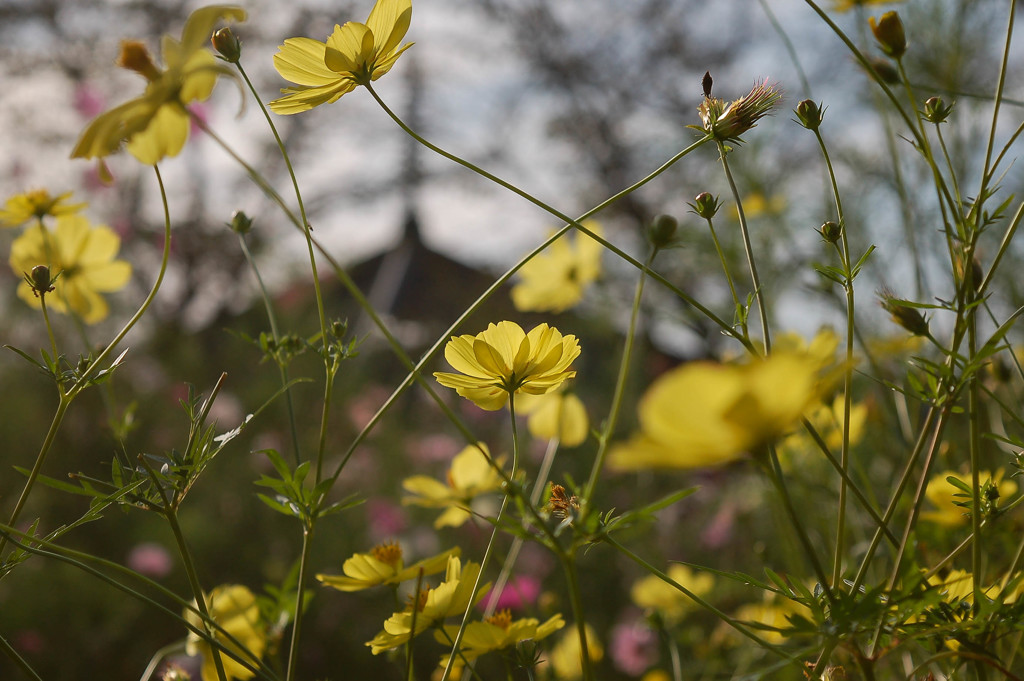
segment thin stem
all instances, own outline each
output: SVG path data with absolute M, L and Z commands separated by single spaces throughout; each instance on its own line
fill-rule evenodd
M 285 681 L 293 681 L 295 677 L 302 620 L 302 612 L 304 597 L 304 591 L 309 563 L 309 558 L 312 545 L 313 522 L 310 522 L 303 530 L 302 547 L 296 591 L 296 602 L 289 648 Z
M 41 309 L 44 318 L 44 322 L 51 347 L 53 361 L 56 363 L 59 355 L 56 340 L 53 331 L 48 309 L 46 305 L 46 291 L 39 294 Z M 61 385 L 61 389 L 64 387 Z
M 23 674 L 34 681 L 43 681 L 30 665 L 4 637 L 0 634 L 0 648 L 9 659 L 13 661 Z
M 636 286 L 629 324 L 608 417 L 599 438 L 598 448 L 589 478 L 583 492 L 580 513 L 581 518 L 586 519 L 593 504 L 593 497 L 599 477 L 604 467 L 609 445 L 618 421 L 633 351 L 639 314 L 647 272 L 658 252 L 658 248 L 652 248 L 652 252 L 643 266 Z
M 741 304 L 728 264 L 714 228 L 712 219 L 710 217 L 706 219 L 712 239 L 721 263 L 732 297 L 735 309 L 738 314 L 741 309 Z M 745 314 L 741 319 L 743 332 L 745 336 L 747 333 L 747 322 Z
M 593 681 L 594 677 L 593 665 L 590 656 L 586 625 L 578 577 L 573 556 L 562 552 L 559 557 L 566 577 L 572 611 L 579 640 L 581 671 L 582 670 L 584 681 Z
M 741 234 L 759 312 L 763 335 L 763 349 L 766 356 L 771 352 L 771 342 L 767 311 L 760 280 L 758 274 L 749 235 L 749 231 L 739 192 L 729 166 L 725 144 L 719 141 L 717 143 L 724 172 L 736 203 Z

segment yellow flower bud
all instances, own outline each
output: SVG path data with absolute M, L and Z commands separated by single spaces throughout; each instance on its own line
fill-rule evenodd
M 885 12 L 878 20 L 874 17 L 869 17 L 869 24 L 877 42 L 885 54 L 894 59 L 901 59 L 907 48 L 907 42 L 904 27 L 900 18 L 896 11 Z

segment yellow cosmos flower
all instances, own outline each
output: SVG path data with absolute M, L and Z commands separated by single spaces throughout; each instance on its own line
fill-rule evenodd
M 333 575 L 319 574 L 315 577 L 326 586 L 348 592 L 361 590 L 384 584 L 397 584 L 403 581 L 417 578 L 422 570 L 425 575 L 435 574 L 445 569 L 449 558 L 460 554 L 460 549 L 456 547 L 437 555 L 417 562 L 407 567 L 404 566 L 401 547 L 395 542 L 375 546 L 370 553 L 364 554 L 358 553 L 347 559 L 342 566 L 344 575 Z
M 399 57 L 412 43 L 399 47 L 410 25 L 412 9 L 410 0 L 377 0 L 365 24 L 350 21 L 341 26 L 335 25 L 334 31 L 325 43 L 313 39 L 301 37 L 287 39 L 274 57 L 274 65 L 279 74 L 297 85 L 282 89 L 283 97 L 270 102 L 271 109 L 277 114 L 295 114 L 325 103 L 332 103 L 359 85 L 366 85 L 388 72 Z
M 475 604 L 484 594 L 491 584 L 486 584 L 474 593 L 473 587 L 480 570 L 479 564 L 469 562 L 463 567 L 458 557 L 452 556 L 448 560 L 445 579 L 440 585 L 421 593 L 405 610 L 395 613 L 384 622 L 383 630 L 367 643 L 374 655 L 399 646 L 448 617 L 463 614 L 471 603 Z
M 259 608 L 255 596 L 247 587 L 240 585 L 223 585 L 213 589 L 206 598 L 208 611 L 212 620 L 224 631 L 214 630 L 214 638 L 224 647 L 248 661 L 251 666 L 258 667 L 267 643 L 266 628 L 260 623 Z M 213 649 L 208 641 L 191 631 L 186 640 L 186 653 L 193 656 L 201 655 L 203 659 L 201 673 L 203 681 L 218 681 Z M 248 679 L 254 676 L 254 672 L 222 652 L 220 656 L 227 679 Z M 200 616 L 191 610 L 185 610 L 184 617 L 190 624 L 202 630 L 205 626 Z M 231 636 L 237 643 L 225 636 L 224 632 Z
M 543 623 L 534 618 L 522 618 L 514 621 L 508 609 L 499 611 L 484 621 L 471 622 L 466 626 L 455 667 L 456 672 L 460 671 L 466 661 L 471 661 L 487 653 L 508 648 L 526 640 L 540 641 L 566 625 L 561 614 L 556 614 Z M 459 625 L 444 626 L 444 632 L 437 632 L 435 638 L 439 642 L 450 646 L 458 633 Z M 439 666 L 446 667 L 451 654 L 442 656 Z
M 578 632 L 575 626 L 564 633 L 550 651 L 547 660 L 553 672 L 553 678 L 563 680 L 582 678 L 582 665 L 580 639 Z M 588 623 L 585 630 L 589 658 L 591 662 L 599 662 L 603 657 L 604 652 L 595 632 Z
M 731 462 L 786 433 L 818 397 L 822 388 L 820 359 L 805 353 L 778 352 L 765 359 L 756 359 L 746 364 L 728 365 L 705 362 L 689 363 L 662 376 L 647 390 L 639 405 L 640 433 L 626 443 L 613 448 L 609 455 L 609 464 L 620 470 L 634 470 L 654 467 L 689 468 L 719 465 Z
M 743 606 L 736 611 L 733 616 L 736 620 L 761 626 L 753 628 L 753 633 L 765 641 L 772 644 L 782 644 L 791 633 L 792 627 L 789 618 L 799 615 L 807 619 L 812 619 L 812 613 L 807 607 L 795 601 L 785 598 L 766 593 L 764 601 Z M 734 630 L 728 629 L 728 635 L 732 637 L 739 636 Z
M 455 389 L 459 395 L 472 401 L 483 409 L 493 411 L 502 408 L 514 393 L 541 394 L 549 392 L 577 373 L 568 368 L 581 351 L 574 335 L 563 336 L 558 330 L 545 324 L 534 327 L 528 334 L 515 322 L 504 321 L 490 325 L 481 334 L 453 337 L 445 347 L 445 358 L 458 373 L 435 372 L 434 376 L 441 385 Z
M 639 607 L 649 612 L 657 612 L 667 624 L 671 625 L 682 619 L 684 615 L 694 609 L 696 604 L 692 599 L 671 585 L 654 575 L 649 575 L 634 583 L 630 592 L 633 602 Z M 666 573 L 670 578 L 699 597 L 703 597 L 710 592 L 714 585 L 714 577 L 708 573 L 698 573 L 683 565 L 675 563 L 669 566 Z
M 971 506 L 970 497 L 946 480 L 950 477 L 956 478 L 969 486 L 971 477 L 954 471 L 947 471 L 936 475 L 929 480 L 924 494 L 935 508 L 921 513 L 921 519 L 946 527 L 955 527 L 967 524 Z M 1014 494 L 1019 489 L 1015 481 L 1003 479 L 1005 472 L 1001 469 L 994 474 L 988 471 L 980 472 L 979 477 L 981 487 L 991 484 L 998 493 L 998 498 L 1006 498 Z M 968 504 L 966 506 L 958 506 L 956 502 Z M 983 494 L 982 503 L 986 501 Z
M 152 165 L 167 157 L 176 156 L 184 146 L 190 126 L 189 116 L 185 106 L 191 102 L 205 100 L 211 95 L 218 75 L 234 75 L 229 67 L 218 62 L 206 47 L 217 24 L 224 20 L 244 20 L 247 13 L 240 7 L 215 5 L 196 10 L 187 19 L 180 41 L 165 35 L 161 47 L 165 69 L 160 69 L 153 61 L 144 45 L 136 41 L 123 41 L 118 62 L 120 66 L 140 73 L 148 82 L 144 94 L 100 115 L 87 126 L 71 154 L 72 158 L 101 158 L 116 152 L 125 141 L 128 151 L 142 163 Z
M 486 445 L 469 445 L 453 458 L 445 483 L 425 475 L 410 476 L 403 481 L 402 488 L 411 494 L 402 498 L 403 504 L 446 509 L 434 522 L 435 529 L 446 527 L 459 527 L 471 517 L 471 504 L 478 496 L 501 489 L 502 479 L 488 459 L 490 455 Z M 498 458 L 495 463 L 501 468 L 505 458 Z
M 534 438 L 549 439 L 558 438 L 561 445 L 568 447 L 574 447 L 583 443 L 589 434 L 589 421 L 585 406 L 577 395 L 560 390 L 542 395 L 520 394 L 516 396 L 516 414 L 528 414 L 527 427 Z
M 41 221 L 46 216 L 54 217 L 76 213 L 86 206 L 86 203 L 70 204 L 65 202 L 73 193 L 67 192 L 53 197 L 46 189 L 37 189 L 13 196 L 6 201 L 3 209 L 0 209 L 0 227 L 18 227 L 34 218 Z
M 108 226 L 93 227 L 83 215 L 65 214 L 57 217 L 55 231 L 51 232 L 41 226 L 27 230 L 11 244 L 10 265 L 18 277 L 40 265 L 46 265 L 54 275 L 61 273 L 55 284 L 55 291 L 46 298 L 47 308 L 64 313 L 71 312 L 79 316 L 84 322 L 92 324 L 106 317 L 110 309 L 100 293 L 117 291 L 128 282 L 131 272 L 130 263 L 115 259 L 120 245 L 120 239 Z M 27 281 L 22 281 L 17 290 L 18 296 L 34 307 L 40 307 L 40 301 Z
M 582 300 L 585 290 L 600 274 L 603 245 L 581 232 L 572 236 L 564 235 L 521 267 L 519 271 L 520 281 L 511 290 L 511 297 L 516 310 L 539 312 L 561 312 L 573 307 Z M 595 220 L 583 221 L 582 225 L 599 236 L 603 234 L 602 228 Z

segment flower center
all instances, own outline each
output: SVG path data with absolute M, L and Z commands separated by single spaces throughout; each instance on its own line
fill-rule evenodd
M 375 546 L 371 551 L 371 555 L 378 560 L 393 567 L 398 566 L 402 560 L 402 551 L 400 545 L 393 541 Z
M 509 609 L 504 609 L 497 612 L 484 620 L 488 623 L 507 631 L 511 625 L 512 621 L 511 613 Z

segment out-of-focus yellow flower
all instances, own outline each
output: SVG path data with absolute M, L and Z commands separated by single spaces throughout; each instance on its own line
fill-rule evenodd
M 584 443 L 589 433 L 589 421 L 585 406 L 577 395 L 560 389 L 543 395 L 518 394 L 515 400 L 516 413 L 528 415 L 527 427 L 533 437 L 544 439 L 558 438 L 561 445 L 568 447 L 574 447 Z
M 422 475 L 412 476 L 403 480 L 402 486 L 411 496 L 402 497 L 403 504 L 446 509 L 433 523 L 436 530 L 445 527 L 459 527 L 471 517 L 471 504 L 478 496 L 501 489 L 502 478 L 487 459 L 490 455 L 487 446 L 482 444 L 468 446 L 453 458 L 445 483 L 431 477 Z M 505 460 L 502 456 L 494 462 L 501 468 Z
M 641 679 L 641 681 L 671 681 L 672 679 L 671 675 L 666 671 L 658 669 L 647 671 Z
M 511 292 L 513 304 L 519 311 L 548 312 L 561 312 L 573 307 L 581 301 L 587 287 L 600 276 L 603 245 L 583 233 L 576 233 L 572 238 L 567 233 L 550 245 L 546 251 L 540 253 L 523 265 L 518 272 L 520 279 Z M 599 236 L 603 235 L 603 230 L 596 221 L 587 220 L 582 225 Z
M 773 195 L 767 198 L 763 193 L 755 192 L 745 197 L 742 203 L 744 211 L 745 217 L 749 219 L 766 215 L 779 215 L 783 213 L 786 207 L 786 196 L 779 194 Z M 735 204 L 731 206 L 730 213 L 734 218 L 738 218 L 738 210 Z
M 476 603 L 491 585 L 486 583 L 474 594 L 473 587 L 480 570 L 479 564 L 469 562 L 463 567 L 458 557 L 452 556 L 448 560 L 445 580 L 435 588 L 420 593 L 405 610 L 395 613 L 384 622 L 383 630 L 367 643 L 374 655 L 399 646 L 448 617 L 463 614 L 472 603 Z
M 633 602 L 639 607 L 649 612 L 657 612 L 667 624 L 671 625 L 682 619 L 685 614 L 694 609 L 696 604 L 692 599 L 671 585 L 654 575 L 648 575 L 633 584 L 630 592 Z M 698 597 L 703 597 L 710 592 L 714 585 L 714 577 L 708 573 L 697 573 L 684 565 L 672 563 L 665 572 L 671 579 L 687 589 Z
M 957 527 L 967 523 L 970 510 L 970 496 L 955 496 L 966 494 L 947 481 L 947 477 L 953 477 L 970 486 L 970 475 L 964 475 L 954 471 L 946 471 L 931 477 L 925 491 L 925 496 L 936 509 L 921 513 L 921 519 L 946 527 Z M 979 478 L 982 489 L 990 482 L 998 492 L 999 498 L 1005 498 L 1014 494 L 1019 489 L 1015 481 L 1003 479 L 1004 471 L 1000 469 L 993 474 L 988 471 L 980 472 Z M 969 504 L 967 506 L 958 506 L 957 502 Z M 983 497 L 982 504 L 986 503 Z
M 225 585 L 214 588 L 206 597 L 209 616 L 223 631 L 215 629 L 213 635 L 215 640 L 224 647 L 248 661 L 251 666 L 257 667 L 266 647 L 267 638 L 265 626 L 260 622 L 259 608 L 255 596 L 247 587 L 240 585 Z M 213 649 L 208 641 L 194 632 L 189 632 L 186 643 L 186 654 L 194 656 L 199 654 L 203 657 L 201 672 L 203 681 L 218 681 Z M 250 679 L 255 673 L 221 651 L 220 656 L 227 679 Z M 185 621 L 201 630 L 206 629 L 202 618 L 190 609 L 184 612 Z
M 833 11 L 840 13 L 847 12 L 857 7 L 864 6 L 869 6 L 887 4 L 895 4 L 904 0 L 834 0 L 833 5 Z
M 19 277 L 40 265 L 48 266 L 51 273 L 60 275 L 55 284 L 55 292 L 46 296 L 47 308 L 63 313 L 72 312 L 89 324 L 96 323 L 107 316 L 109 308 L 101 293 L 117 291 L 128 282 L 131 272 L 130 263 L 115 259 L 120 245 L 120 239 L 108 226 L 91 226 L 87 218 L 76 213 L 57 216 L 55 232 L 51 232 L 41 225 L 27 230 L 11 243 L 10 266 Z M 27 281 L 22 281 L 17 290 L 18 296 L 34 307 L 40 307 L 40 301 Z
M 76 213 L 86 206 L 86 203 L 70 204 L 65 201 L 73 194 L 68 192 L 53 196 L 45 189 L 36 189 L 13 196 L 6 201 L 3 209 L 0 209 L 0 227 L 18 227 L 34 218 L 41 221 L 46 216 L 54 217 Z
M 71 154 L 72 158 L 101 158 L 116 152 L 125 141 L 128 151 L 142 163 L 152 165 L 167 157 L 177 156 L 187 140 L 190 124 L 186 104 L 209 98 L 219 75 L 233 75 L 229 67 L 218 62 L 207 48 L 214 28 L 222 20 L 245 20 L 246 14 L 242 7 L 214 5 L 195 10 L 187 19 L 180 41 L 166 35 L 162 39 L 161 51 L 165 67 L 161 69 L 154 63 L 144 44 L 136 41 L 123 41 L 118 64 L 142 75 L 148 82 L 144 94 L 100 115 L 87 126 Z
M 660 377 L 647 391 L 639 405 L 640 433 L 627 442 L 614 447 L 609 456 L 609 465 L 620 470 L 634 470 L 654 467 L 691 468 L 718 465 L 730 462 L 785 434 L 819 396 L 823 386 L 821 361 L 810 354 L 779 351 L 764 359 L 755 359 L 746 364 L 728 365 L 701 362 L 687 364 Z
M 564 381 L 575 376 L 576 372 L 568 368 L 581 352 L 576 337 L 572 335 L 563 336 L 558 330 L 543 323 L 535 327 L 527 334 L 516 322 L 503 321 L 496 324 L 490 324 L 486 330 L 478 334 L 453 337 L 445 347 L 445 358 L 458 373 L 435 372 L 434 376 L 442 386 L 455 389 L 459 395 L 472 401 L 483 409 L 493 411 L 502 408 L 512 395 L 519 392 L 530 394 L 543 394 L 555 389 Z
M 334 31 L 326 43 L 303 37 L 286 39 L 273 59 L 278 74 L 297 85 L 282 89 L 283 97 L 270 102 L 271 109 L 277 114 L 295 114 L 325 103 L 332 103 L 359 85 L 366 85 L 388 72 L 399 57 L 412 43 L 399 47 L 410 25 L 412 9 L 410 0 L 377 0 L 365 24 L 350 21 L 341 26 L 335 25 Z
M 489 652 L 500 650 L 513 646 L 524 640 L 541 640 L 566 625 L 560 613 L 541 623 L 536 618 L 522 618 L 514 621 L 508 609 L 499 611 L 485 620 L 468 623 L 465 630 L 455 667 L 456 672 L 460 671 L 466 661 L 471 661 Z M 437 632 L 435 637 L 439 642 L 450 646 L 460 627 L 456 625 L 444 626 L 444 632 Z M 450 658 L 450 654 L 442 656 L 440 666 L 446 667 Z
M 733 616 L 735 620 L 761 625 L 768 629 L 753 628 L 753 633 L 765 641 L 772 644 L 781 644 L 787 636 L 786 630 L 792 628 L 788 618 L 797 615 L 808 619 L 812 618 L 811 611 L 805 606 L 795 601 L 766 593 L 764 602 L 744 605 L 736 611 Z M 737 635 L 730 628 L 729 635 Z
M 838 394 L 830 405 L 820 404 L 809 411 L 806 416 L 830 449 L 836 451 L 842 447 L 843 434 L 844 394 Z M 850 415 L 850 444 L 855 445 L 862 440 L 869 407 L 864 403 L 852 403 Z M 817 451 L 818 447 L 806 433 L 800 432 L 788 437 L 785 442 L 787 448 L 809 451 Z
M 563 634 L 549 652 L 547 662 L 551 665 L 552 679 L 566 680 L 582 678 L 582 665 L 580 639 L 577 628 L 574 626 Z M 603 658 L 604 652 L 595 632 L 588 623 L 585 630 L 589 658 L 591 662 L 598 662 Z
M 404 566 L 401 547 L 395 542 L 375 546 L 370 553 L 362 554 L 358 552 L 344 562 L 342 568 L 345 575 L 333 575 L 319 574 L 315 577 L 326 586 L 348 592 L 366 589 L 385 584 L 395 584 L 418 577 L 421 570 L 424 575 L 434 574 L 444 570 L 450 557 L 459 555 L 460 549 L 456 547 L 437 555 L 417 562 L 407 567 Z

